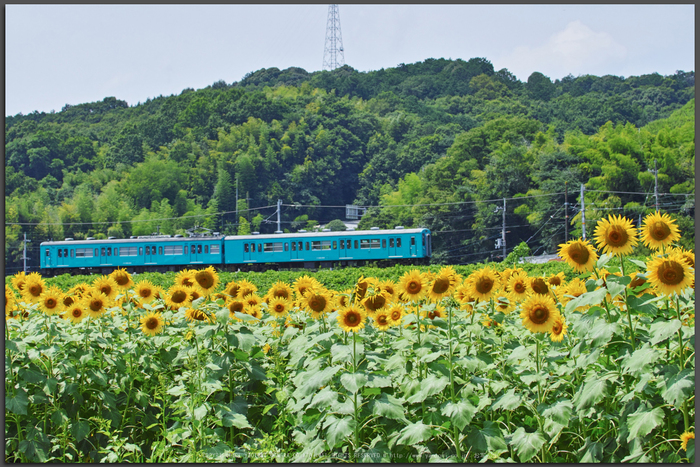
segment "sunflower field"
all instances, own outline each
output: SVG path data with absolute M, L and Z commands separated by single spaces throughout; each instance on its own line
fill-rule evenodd
M 655 212 L 646 217 L 639 233 L 625 217 L 611 216 L 598 222 L 592 242 L 580 238 L 560 245 L 559 253 L 569 273 L 543 273 L 494 264 L 478 266 L 463 276 L 449 265 L 436 270 L 408 269 L 396 277 L 361 276 L 348 288 L 337 288 L 301 271 L 293 280 L 278 280 L 263 289 L 244 276 L 225 282 L 214 268 L 180 271 L 167 287 L 121 270 L 64 288 L 36 273 L 14 275 L 5 287 L 5 462 L 559 462 L 694 462 L 695 385 L 694 253 L 677 247 L 678 229 L 669 217 Z M 644 261 L 629 257 L 642 244 L 652 252 Z

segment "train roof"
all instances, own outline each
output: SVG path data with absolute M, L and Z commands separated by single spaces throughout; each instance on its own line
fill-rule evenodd
M 225 237 L 222 235 L 217 236 L 205 236 L 183 237 L 155 236 L 141 236 L 136 238 L 120 239 L 102 239 L 80 240 L 47 241 L 40 244 L 42 245 L 78 245 L 111 244 L 147 243 L 154 242 L 171 242 L 194 241 L 203 241 L 220 240 Z
M 265 240 L 284 239 L 298 239 L 302 237 L 337 237 L 360 236 L 374 235 L 378 234 L 385 235 L 396 235 L 416 233 L 421 233 L 429 230 L 425 228 L 415 228 L 413 229 L 393 229 L 371 230 L 332 231 L 326 232 L 300 232 L 292 233 L 270 234 L 243 235 L 227 236 L 224 238 L 227 240 L 253 240 L 253 241 L 265 239 Z

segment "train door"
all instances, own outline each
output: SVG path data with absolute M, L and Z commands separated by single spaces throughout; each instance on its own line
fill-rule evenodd
M 189 249 L 190 247 L 190 263 L 203 263 L 203 255 L 202 244 L 190 244 Z
M 255 247 L 255 243 L 247 243 L 247 242 L 243 244 L 244 253 L 243 257 L 246 262 L 252 261 L 252 251 Z
M 390 236 L 389 241 L 389 251 L 388 255 L 391 257 L 392 256 L 397 256 L 397 242 L 400 241 L 400 237 L 395 238 Z
M 340 239 L 339 242 L 339 250 L 338 254 L 339 258 L 344 258 L 348 257 L 347 250 L 349 241 L 348 239 L 347 244 L 345 239 Z
M 44 263 L 45 267 L 54 267 L 55 265 L 55 261 L 52 255 L 51 249 L 45 246 L 44 251 Z
M 417 252 L 417 249 L 415 236 L 411 236 L 410 238 L 410 242 L 409 249 L 410 256 L 416 256 Z
M 103 247 L 99 247 L 99 261 L 100 265 L 105 265 L 110 263 L 110 258 L 108 258 L 107 253 L 107 248 L 109 247 L 102 246 Z M 111 247 L 108 248 L 110 248 L 110 254 L 111 252 Z
M 147 263 L 152 263 L 156 261 L 155 257 L 156 251 L 155 252 L 156 246 L 146 245 L 144 249 L 145 253 L 144 262 Z

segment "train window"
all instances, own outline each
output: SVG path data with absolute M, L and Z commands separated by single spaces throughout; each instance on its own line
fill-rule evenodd
M 386 239 L 382 239 L 381 244 L 382 244 L 382 248 L 386 248 Z
M 200 243 L 197 247 L 197 253 L 200 254 L 202 253 L 202 246 Z
M 107 250 L 107 256 L 111 256 L 111 247 L 108 247 Z
M 396 239 L 396 247 L 399 248 L 401 247 L 401 239 L 400 237 Z
M 204 249 L 204 253 L 207 254 L 209 253 L 208 248 L 209 250 L 209 246 L 207 245 L 205 245 Z
M 139 247 L 138 251 L 138 255 L 140 256 L 143 255 L 143 247 Z
M 380 247 L 380 239 L 372 239 L 371 242 L 371 248 L 374 249 L 379 249 Z
M 68 257 L 68 249 L 64 249 L 63 251 L 64 257 Z
M 106 256 L 106 248 L 102 247 L 101 250 L 101 256 Z
M 309 245 L 309 241 L 308 243 L 307 241 L 305 247 L 307 251 L 310 249 Z
M 46 257 L 50 257 L 50 250 L 48 249 L 45 250 L 45 255 Z
M 298 243 L 298 247 L 299 251 L 302 251 L 303 249 L 303 242 L 299 241 Z
M 255 252 L 256 251 L 255 248 L 255 244 L 253 243 L 250 244 L 251 248 L 251 252 Z
M 345 242 L 344 240 L 340 240 L 340 247 L 341 249 L 345 249 Z
M 94 250 L 94 256 L 99 256 L 99 250 L 100 249 L 96 248 Z
M 411 239 L 411 246 L 415 246 L 416 245 L 416 241 L 414 236 L 412 236 Z
M 144 247 L 146 248 L 146 255 L 150 255 L 151 254 L 150 251 L 150 247 L 148 246 Z
M 244 246 L 244 252 L 247 253 L 249 252 L 249 244 L 245 243 Z
M 60 249 L 58 249 L 58 256 L 59 258 L 62 257 L 62 250 Z
M 368 239 L 361 239 L 360 242 L 360 248 L 363 249 L 369 249 L 370 247 L 370 240 Z
M 191 245 L 190 252 L 191 254 L 195 254 L 196 250 L 196 249 L 195 245 Z
M 212 254 L 219 254 L 220 252 L 220 246 L 218 245 L 211 245 L 210 252 Z
M 359 248 L 359 245 L 358 240 L 355 240 L 354 243 L 354 248 L 357 249 Z
M 394 247 L 394 238 L 390 238 L 389 241 L 389 247 L 392 248 Z
M 118 254 L 119 249 L 116 246 L 114 249 L 114 255 L 117 256 Z
M 119 250 L 119 256 L 137 256 L 137 247 L 121 247 Z M 117 254 L 117 252 L 115 248 L 115 257 Z
M 262 252 L 262 249 L 261 244 L 258 244 L 257 246 L 257 250 L 258 252 Z
M 334 250 L 337 249 L 337 241 L 333 241 L 332 246 L 332 247 Z
M 156 249 L 155 245 L 152 245 L 151 248 L 151 252 L 154 256 L 156 253 Z
M 74 256 L 74 251 L 72 248 L 70 251 L 70 257 L 73 258 Z
M 160 246 L 158 248 L 158 254 L 161 255 L 163 254 L 163 248 L 164 247 Z
M 293 241 L 292 243 L 291 241 L 291 245 L 292 251 L 296 251 L 297 249 L 297 243 Z
M 289 251 L 289 243 L 285 242 L 284 245 L 284 251 Z

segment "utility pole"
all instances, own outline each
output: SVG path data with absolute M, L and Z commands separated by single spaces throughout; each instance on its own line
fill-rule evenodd
M 339 12 L 339 8 L 337 4 L 329 5 L 325 41 L 323 64 L 323 69 L 331 71 L 344 65 L 344 52 L 340 25 Z
M 23 269 L 26 276 L 27 269 L 27 265 L 26 262 L 28 258 L 27 257 L 27 243 L 31 241 L 31 240 L 28 241 L 26 237 L 26 231 L 24 234 L 23 259 L 23 265 L 24 263 Z
M 503 204 L 502 225 L 502 239 L 503 257 L 504 262 L 506 258 L 506 200 L 507 199 L 503 198 Z
M 281 206 L 282 200 L 278 198 L 277 203 L 277 231 L 274 233 L 282 233 L 281 226 L 281 216 L 280 218 L 281 212 Z
M 658 191 L 658 178 L 657 161 L 658 160 L 654 159 L 654 165 L 655 185 L 654 192 L 655 200 L 655 204 L 656 212 L 660 211 L 659 210 Z
M 239 221 L 238 212 L 238 174 L 236 174 L 236 199 L 235 214 L 235 218 L 234 223 L 237 225 Z
M 565 180 L 565 201 L 564 205 L 565 211 L 565 243 L 568 242 L 568 228 L 569 224 L 568 207 L 568 184 Z
M 583 184 L 581 184 L 580 194 L 581 202 L 582 224 L 582 238 L 585 242 L 586 239 L 585 224 L 585 207 L 584 192 L 585 188 Z

